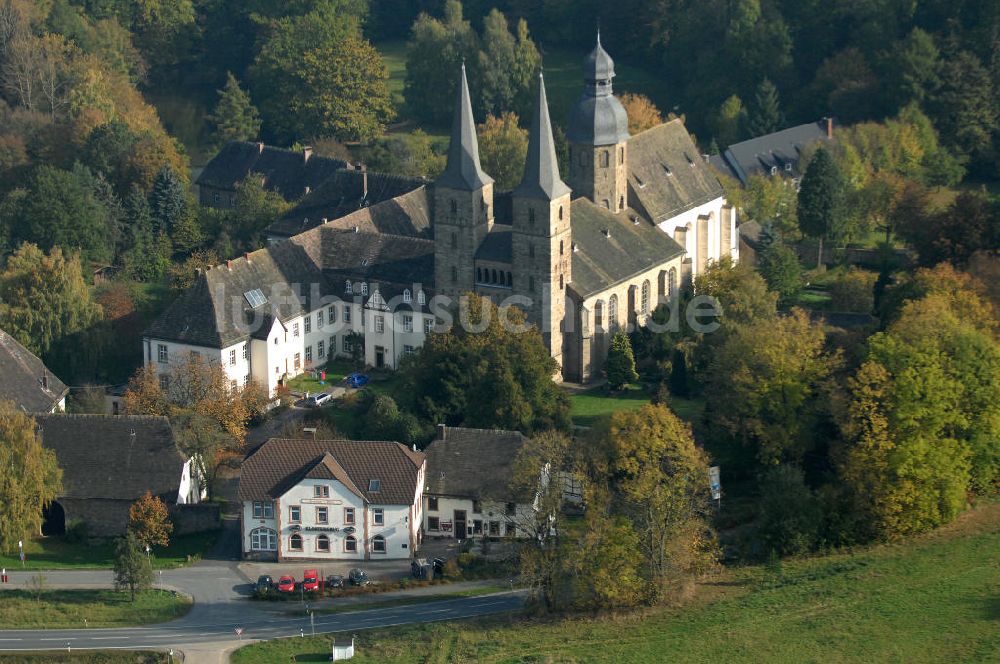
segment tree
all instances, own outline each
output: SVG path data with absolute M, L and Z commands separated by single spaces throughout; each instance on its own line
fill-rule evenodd
M 221 262 L 217 253 L 211 250 L 195 251 L 181 263 L 172 263 L 167 271 L 170 288 L 175 296 L 179 296 L 194 284 L 199 272 L 212 268 Z
M 153 580 L 153 570 L 144 548 L 135 533 L 130 530 L 117 540 L 114 567 L 114 584 L 116 590 L 128 589 L 134 603 L 137 590 L 143 590 L 152 586 Z
M 1000 249 L 1000 204 L 991 201 L 985 193 L 964 190 L 947 208 L 936 213 L 927 211 L 927 199 L 918 202 L 904 213 L 896 215 L 900 218 L 899 233 L 917 250 L 920 265 L 931 266 L 946 261 L 958 266 L 964 266 L 977 251 L 997 253 Z
M 778 130 L 782 126 L 783 122 L 777 87 L 768 79 L 764 78 L 758 86 L 755 93 L 754 102 L 749 114 L 748 130 L 751 136 L 761 136 Z
M 406 70 L 404 93 L 409 114 L 424 122 L 445 125 L 452 117 L 459 67 L 464 62 L 471 66 L 478 63 L 478 38 L 470 23 L 463 19 L 461 2 L 449 0 L 445 3 L 442 21 L 422 12 L 413 25 L 410 39 L 407 43 Z M 473 87 L 473 99 L 480 99 L 475 93 L 478 82 L 475 76 L 469 76 L 470 83 Z
M 439 141 L 435 140 L 420 129 L 416 129 L 408 137 L 388 136 L 376 140 L 369 146 L 360 149 L 362 158 L 373 170 L 400 175 L 423 177 L 434 179 L 443 171 L 446 163 L 446 156 Z
M 197 478 L 201 490 L 212 496 L 219 471 L 225 467 L 238 467 L 240 456 L 238 452 L 239 446 L 233 436 L 217 420 L 196 411 L 184 410 L 174 414 L 171 420 L 180 450 L 192 460 L 193 467 L 197 470 Z
M 939 86 L 940 54 L 932 35 L 919 28 L 914 28 L 911 32 L 884 55 L 885 65 L 882 77 L 885 82 L 884 88 L 887 108 L 890 112 L 900 109 L 912 102 L 922 104 Z
M 256 138 L 261 128 L 261 121 L 258 111 L 253 105 L 248 94 L 243 91 L 234 75 L 229 71 L 225 87 L 218 91 L 219 99 L 213 113 L 207 120 L 214 126 L 215 140 L 216 144 L 220 146 L 233 141 L 246 141 Z
M 127 247 L 122 256 L 124 271 L 129 278 L 139 281 L 148 282 L 158 280 L 170 265 L 170 257 L 172 253 L 172 244 L 168 236 L 164 233 L 157 234 L 148 201 L 146 196 L 138 185 L 133 185 L 124 202 L 124 215 L 127 222 L 126 239 L 125 243 Z
M 250 247 L 257 248 L 263 246 L 264 242 L 263 232 L 268 225 L 285 214 L 292 206 L 276 191 L 268 190 L 260 177 L 251 174 L 236 185 L 236 197 L 235 206 L 228 216 L 228 224 L 234 236 Z
M 58 467 L 55 453 L 43 447 L 38 434 L 35 420 L 23 412 L 11 401 L 0 401 L 0 459 L 4 469 L 0 476 L 0 550 L 9 555 L 16 550 L 18 541 L 26 540 L 41 531 L 43 510 L 62 493 L 62 470 Z
M 481 88 L 482 107 L 485 112 L 496 116 L 509 112 L 529 113 L 531 109 L 530 95 L 540 64 L 540 56 L 527 31 L 527 24 L 523 19 L 518 22 L 518 39 L 510 33 L 507 20 L 503 13 L 494 8 L 483 19 L 482 49 L 479 53 L 478 77 Z
M 609 389 L 617 391 L 623 389 L 629 384 L 638 379 L 632 346 L 628 336 L 623 330 L 617 330 L 612 338 L 605 367 Z
M 168 167 L 163 167 L 157 172 L 149 198 L 149 206 L 154 224 L 154 232 L 170 235 L 177 251 L 188 251 L 201 241 L 196 224 L 193 231 L 190 227 L 194 218 L 192 200 L 186 187 L 175 171 Z
M 713 138 L 723 149 L 738 142 L 743 137 L 743 128 L 746 122 L 746 112 L 740 98 L 734 94 L 727 98 L 720 107 L 715 117 Z
M 696 293 L 716 298 L 720 306 L 723 326 L 753 322 L 759 319 L 771 320 L 777 316 L 777 293 L 770 292 L 764 279 L 745 262 L 734 263 L 729 257 L 724 257 L 719 261 L 712 264 L 701 274 L 696 277 L 694 285 Z
M 659 110 L 647 96 L 641 94 L 627 93 L 620 96 L 619 100 L 626 111 L 629 121 L 628 128 L 631 136 L 663 123 L 663 119 Z
M 83 278 L 79 257 L 74 255 L 67 258 L 58 246 L 45 255 L 36 245 L 25 243 L 8 259 L 0 277 L 0 327 L 19 341 L 37 355 L 44 355 L 63 339 L 88 328 L 101 319 L 101 308 L 92 301 L 90 291 Z
M 284 140 L 330 136 L 343 140 L 368 140 L 380 134 L 393 113 L 387 86 L 388 73 L 378 52 L 360 36 L 358 18 L 330 3 L 326 3 L 301 16 L 286 16 L 271 22 L 267 38 L 263 41 L 250 74 L 267 129 Z
M 768 468 L 761 480 L 760 512 L 757 529 L 765 550 L 782 556 L 803 554 L 812 550 L 816 545 L 822 520 L 822 511 L 815 495 L 805 482 L 803 472 L 797 467 L 790 465 L 781 465 Z
M 159 497 L 152 496 L 152 492 L 148 491 L 130 506 L 128 531 L 134 534 L 137 541 L 145 548 L 150 548 L 154 546 L 169 546 L 169 537 L 173 530 L 173 525 L 170 521 L 167 507 Z
M 842 274 L 830 285 L 831 303 L 831 309 L 835 311 L 841 311 L 863 313 L 871 313 L 874 308 L 874 291 L 877 275 L 871 272 L 865 271 L 853 267 Z
M 773 241 L 760 252 L 758 258 L 758 270 L 764 278 L 767 283 L 769 290 L 779 294 L 783 303 L 792 302 L 801 290 L 803 285 L 802 270 L 797 253 L 790 247 L 779 241 Z
M 552 379 L 559 368 L 550 354 L 537 327 L 526 325 L 524 314 L 514 307 L 499 309 L 488 299 L 469 293 L 461 296 L 457 306 L 448 312 L 453 323 L 447 331 L 429 333 L 423 346 L 401 370 L 405 387 L 400 393 L 408 397 L 410 407 L 425 422 L 486 428 L 504 428 L 528 433 L 552 428 L 567 429 L 569 425 L 568 399 Z M 501 312 L 506 318 L 506 324 L 501 319 Z
M 715 349 L 704 378 L 707 407 L 713 416 L 712 427 L 754 454 L 758 463 L 766 465 L 782 462 L 799 462 L 814 448 L 818 435 L 818 424 L 824 414 L 827 401 L 830 376 L 839 363 L 839 354 L 831 354 L 825 350 L 825 335 L 822 325 L 812 322 L 805 311 L 794 307 L 789 315 L 772 320 L 762 319 L 747 324 L 731 326 Z
M 817 268 L 822 266 L 823 241 L 837 232 L 843 216 L 843 209 L 844 186 L 840 172 L 827 149 L 821 146 L 810 162 L 803 177 L 798 199 L 797 212 L 800 228 L 805 235 L 818 239 Z
M 528 132 L 518 126 L 518 116 L 511 112 L 507 112 L 498 118 L 492 115 L 488 115 L 485 122 L 478 126 L 479 146 L 483 169 L 496 179 L 497 187 L 502 190 L 510 190 L 517 186 L 523 175 L 528 143 Z
M 992 82 L 988 72 L 974 54 L 963 51 L 944 61 L 941 70 L 941 85 L 934 97 L 932 105 L 935 124 L 941 132 L 945 142 L 965 154 L 981 160 L 987 159 L 992 152 L 993 134 L 998 128 L 998 116 Z
M 727 200 L 738 207 L 748 219 L 753 219 L 765 227 L 769 226 L 785 240 L 796 240 L 799 236 L 799 229 L 797 213 L 797 189 L 787 178 L 756 174 L 748 178 L 745 186 L 740 185 L 738 181 L 731 178 L 723 179 L 729 181 L 726 186 Z

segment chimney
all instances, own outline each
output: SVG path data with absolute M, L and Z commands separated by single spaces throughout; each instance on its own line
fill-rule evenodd
M 826 129 L 828 141 L 833 139 L 833 119 L 834 118 L 830 117 L 825 118 L 826 124 Z
M 311 156 L 312 156 L 313 150 L 312 146 L 305 146 L 302 148 L 303 162 L 304 164 L 308 162 Z
M 447 428 L 445 424 L 437 424 L 437 435 L 436 440 L 446 440 L 446 430 Z
M 226 263 L 227 267 L 227 269 L 231 271 L 232 267 L 232 260 L 227 259 Z
M 265 145 L 263 142 L 259 142 L 255 145 L 257 145 L 258 153 L 261 154 L 263 153 Z
M 323 217 L 321 221 L 323 225 L 324 225 L 328 223 L 328 219 L 327 217 Z

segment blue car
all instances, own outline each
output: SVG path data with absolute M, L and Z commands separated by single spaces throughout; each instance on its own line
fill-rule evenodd
M 359 373 L 351 373 L 346 378 L 347 385 L 353 388 L 361 388 L 369 382 L 369 378 L 367 375 Z

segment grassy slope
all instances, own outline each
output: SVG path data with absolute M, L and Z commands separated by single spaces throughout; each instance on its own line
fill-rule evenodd
M 610 395 L 602 385 L 570 396 L 571 416 L 574 424 L 581 426 L 591 426 L 602 416 L 621 410 L 635 410 L 650 402 L 650 395 L 646 390 L 634 385 L 620 394 Z M 670 402 L 671 407 L 680 418 L 690 422 L 700 415 L 704 405 L 702 401 L 674 398 Z
M 931 535 L 899 545 L 785 562 L 780 572 L 756 567 L 728 571 L 718 580 L 701 586 L 697 598 L 684 608 L 656 608 L 643 615 L 571 619 L 546 622 L 505 619 L 435 624 L 361 633 L 356 662 L 600 662 L 657 663 L 665 661 L 704 662 L 958 662 L 994 661 L 1000 646 L 1000 630 L 995 629 L 1000 615 L 1000 505 L 989 505 L 963 516 L 957 523 Z M 324 661 L 329 655 L 328 637 L 277 641 L 245 648 L 232 657 L 235 664 L 253 664 L 278 661 Z
M 65 653 L 52 653 L 46 654 L 32 653 L 0 654 L 0 664 L 168 664 L 181 662 L 176 656 L 172 660 L 167 653 L 143 651 L 96 651 Z
M 27 590 L 5 590 L 0 593 L 0 629 L 65 627 L 70 628 L 97 627 L 123 627 L 165 622 L 184 615 L 192 607 L 189 599 L 169 591 L 151 590 L 137 594 L 135 602 L 130 601 L 128 593 L 120 593 L 107 590 L 44 590 L 40 600 L 36 600 L 35 595 Z
M 34 570 L 77 568 L 109 568 L 113 566 L 114 556 L 114 540 L 99 540 L 95 543 L 84 542 L 70 543 L 60 538 L 46 537 L 26 542 L 25 551 L 27 560 L 25 569 Z M 173 537 L 170 546 L 165 549 L 159 548 L 153 550 L 153 567 L 160 569 L 180 567 L 187 564 L 189 556 L 198 558 L 215 543 L 217 532 L 207 532 Z M 0 555 L 0 566 L 12 570 L 22 569 L 16 552 L 11 556 Z

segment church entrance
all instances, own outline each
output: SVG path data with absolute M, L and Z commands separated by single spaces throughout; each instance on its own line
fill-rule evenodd
M 43 517 L 42 534 L 46 536 L 60 536 L 65 535 L 65 514 L 64 509 L 59 502 L 53 501 L 43 512 Z

